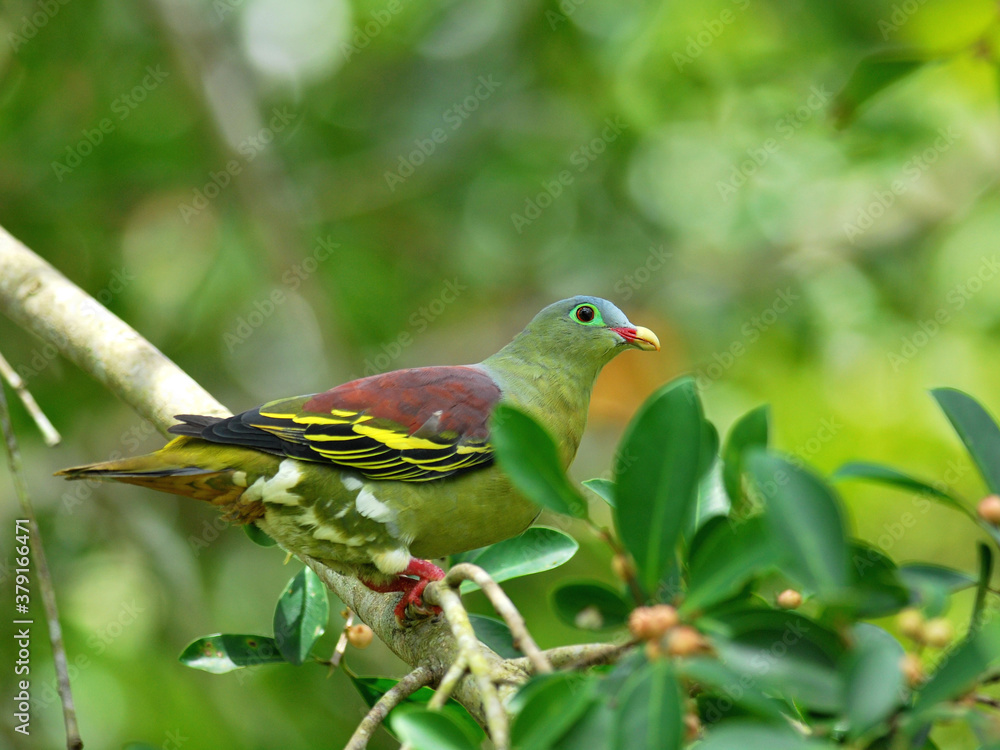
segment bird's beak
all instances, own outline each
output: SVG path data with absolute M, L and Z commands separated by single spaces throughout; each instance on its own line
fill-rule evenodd
M 647 351 L 655 350 L 660 351 L 660 343 L 658 337 L 650 329 L 640 326 L 634 327 L 624 327 L 611 329 L 620 335 L 628 344 Z

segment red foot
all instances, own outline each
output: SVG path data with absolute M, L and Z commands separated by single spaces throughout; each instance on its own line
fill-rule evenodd
M 403 592 L 403 596 L 394 609 L 394 613 L 397 619 L 401 624 L 407 617 L 407 608 L 412 604 L 417 612 L 425 614 L 436 614 L 441 612 L 440 608 L 435 606 L 427 607 L 422 600 L 422 594 L 427 585 L 432 581 L 441 580 L 444 576 L 444 571 L 428 561 L 416 558 L 411 558 L 410 562 L 397 578 L 384 584 L 376 584 L 361 578 L 361 582 L 371 590 L 382 593 Z

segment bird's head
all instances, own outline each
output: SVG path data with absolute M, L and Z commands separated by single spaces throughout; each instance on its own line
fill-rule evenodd
M 635 348 L 643 350 L 660 350 L 660 344 L 656 335 L 647 328 L 632 324 L 621 310 L 608 300 L 590 296 L 576 296 L 550 305 L 537 314 L 525 330 L 544 347 L 557 348 L 577 358 L 590 359 L 604 363 L 626 348 Z

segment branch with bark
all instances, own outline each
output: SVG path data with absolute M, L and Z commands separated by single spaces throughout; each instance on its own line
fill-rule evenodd
M 392 704 L 425 684 L 438 687 L 442 694 L 436 705 L 453 696 L 489 733 L 498 750 L 509 747 L 507 701 L 534 674 L 552 671 L 553 664 L 559 667 L 605 663 L 621 654 L 621 647 L 605 643 L 574 646 L 546 653 L 540 650 L 531 637 L 520 614 L 501 589 L 482 569 L 466 564 L 454 567 L 443 581 L 432 583 L 425 592 L 427 600 L 443 607 L 444 615 L 399 626 L 392 611 L 397 597 L 373 592 L 355 579 L 340 574 L 295 549 L 285 548 L 303 561 L 396 655 L 413 668 L 390 699 L 389 693 L 366 718 L 349 746 L 362 748 Z M 0 310 L 25 329 L 36 334 L 100 382 L 164 433 L 181 412 L 228 417 L 230 412 L 155 347 L 0 226 Z M 457 591 L 462 580 L 472 580 L 478 584 L 507 623 L 524 658 L 505 660 L 477 640 Z

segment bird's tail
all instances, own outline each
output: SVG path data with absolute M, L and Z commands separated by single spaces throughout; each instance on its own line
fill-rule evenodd
M 205 461 L 205 456 L 201 455 L 196 465 L 185 445 L 192 438 L 182 437 L 176 439 L 160 450 L 150 454 L 67 468 L 56 472 L 56 476 L 62 476 L 71 480 L 85 479 L 89 480 L 122 482 L 208 502 L 235 513 L 244 521 L 244 516 L 255 516 L 263 513 L 263 506 L 257 514 L 255 509 L 238 502 L 247 486 L 246 473 L 232 468 L 233 463 L 222 460 Z

